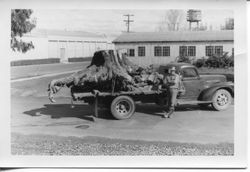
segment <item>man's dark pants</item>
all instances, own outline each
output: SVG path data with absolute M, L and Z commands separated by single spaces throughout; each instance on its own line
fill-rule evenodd
M 166 93 L 167 99 L 167 105 L 166 103 L 167 107 L 167 112 L 170 114 L 168 115 L 172 115 L 169 113 L 173 113 L 174 109 L 175 105 L 176 107 L 176 102 L 177 98 L 178 90 L 177 88 L 168 88 Z

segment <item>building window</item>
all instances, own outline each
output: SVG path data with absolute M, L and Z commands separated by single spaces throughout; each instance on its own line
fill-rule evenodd
M 162 47 L 158 46 L 155 46 L 154 49 L 154 56 L 162 56 Z
M 211 56 L 213 55 L 213 46 L 206 46 L 206 56 L 210 57 Z
M 180 46 L 179 49 L 179 56 L 187 56 L 187 46 Z
M 129 52 L 128 53 L 130 57 L 134 57 L 135 55 L 135 50 L 133 49 L 129 49 Z
M 138 48 L 138 56 L 145 56 L 145 47 L 143 46 L 139 47 Z
M 206 46 L 206 56 L 210 56 L 214 55 L 221 56 L 223 55 L 223 46 Z
M 163 49 L 163 56 L 170 56 L 170 47 L 168 46 L 164 46 Z
M 215 54 L 219 56 L 222 56 L 223 54 L 223 46 L 215 46 Z
M 159 46 L 155 46 L 154 49 L 154 56 L 170 56 L 170 47 L 168 46 L 162 46 L 164 47 Z
M 196 56 L 196 47 L 194 46 L 189 46 L 188 49 L 188 56 Z

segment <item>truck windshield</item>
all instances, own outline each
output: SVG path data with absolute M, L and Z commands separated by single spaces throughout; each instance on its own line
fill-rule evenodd
M 194 78 L 192 77 L 197 77 L 198 75 L 195 69 L 193 68 L 186 68 L 182 69 L 182 74 L 183 78 L 192 78 L 190 77 Z

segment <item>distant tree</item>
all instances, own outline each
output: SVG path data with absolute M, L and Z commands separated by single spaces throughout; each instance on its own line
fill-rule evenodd
M 225 25 L 221 27 L 221 30 L 234 30 L 234 19 L 232 18 L 229 18 L 225 19 Z
M 34 48 L 34 46 L 32 42 L 26 42 L 22 41 L 21 36 L 22 38 L 23 34 L 29 33 L 36 25 L 36 21 L 35 20 L 31 20 L 30 17 L 33 11 L 29 9 L 13 9 L 15 10 L 11 10 L 11 47 L 13 51 L 18 51 L 24 53 L 33 48 Z
M 192 59 L 188 56 L 178 56 L 176 59 L 177 62 L 180 63 L 184 62 L 185 63 L 191 63 L 192 61 Z
M 209 30 L 212 31 L 213 29 L 213 25 L 211 23 L 209 26 Z
M 208 30 L 207 25 L 205 25 L 202 23 L 201 23 L 198 28 L 193 29 L 199 31 L 204 31 Z
M 194 63 L 194 65 L 198 68 L 205 67 L 206 61 L 205 57 L 201 57 L 203 58 L 197 59 Z
M 207 59 L 206 58 L 205 66 L 215 68 L 224 68 L 233 67 L 234 65 L 234 57 L 233 55 L 229 56 L 228 54 L 230 53 L 226 52 L 223 52 L 223 54 L 222 55 L 218 55 L 214 54 Z
M 181 23 L 182 25 L 184 15 L 184 11 L 182 10 L 167 10 L 163 20 L 162 21 L 161 20 L 157 29 L 159 32 L 170 31 L 174 31 L 179 30 Z

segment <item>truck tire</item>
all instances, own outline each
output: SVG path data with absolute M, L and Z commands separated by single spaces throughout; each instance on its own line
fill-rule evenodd
M 111 112 L 114 118 L 121 120 L 123 119 L 127 119 L 131 117 L 134 114 L 135 110 L 135 104 L 132 98 L 128 96 L 118 96 L 112 101 L 111 106 Z
M 228 108 L 232 101 L 232 99 L 231 95 L 227 90 L 223 89 L 218 89 L 220 90 L 217 90 L 214 94 L 212 98 L 212 105 L 213 109 L 217 110 L 218 111 L 226 110 Z

